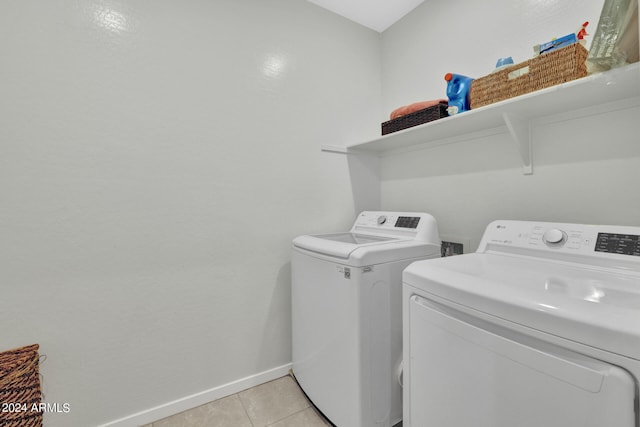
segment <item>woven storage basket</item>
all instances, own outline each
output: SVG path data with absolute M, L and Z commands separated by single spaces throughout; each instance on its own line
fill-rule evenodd
M 39 407 L 41 400 L 41 394 L 39 372 L 39 362 L 38 345 L 34 344 L 0 353 L 0 402 L 3 406 L 0 412 L 0 427 L 41 427 L 43 422 L 42 412 Z
M 586 49 L 577 42 L 569 46 L 538 56 L 532 59 L 495 72 L 487 76 L 476 79 L 472 82 L 470 93 L 470 103 L 472 109 L 535 91 L 583 77 L 587 76 L 586 60 L 588 53 Z M 528 71 L 517 77 L 509 78 L 510 73 L 515 73 L 529 66 Z
M 382 135 L 384 135 L 432 121 L 448 116 L 447 109 L 449 104 L 445 103 L 439 103 L 439 104 L 420 110 L 414 112 L 383 123 L 381 124 L 382 130 Z

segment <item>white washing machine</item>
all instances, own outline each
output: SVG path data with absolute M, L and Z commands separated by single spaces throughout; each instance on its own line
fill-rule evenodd
M 363 212 L 357 218 L 350 232 L 333 234 L 300 236 L 293 240 L 292 267 L 292 351 L 294 375 L 309 398 L 337 427 L 355 427 L 392 426 L 402 419 L 402 393 L 398 378 L 402 354 L 402 270 L 413 261 L 440 256 L 441 246 L 435 219 L 426 213 Z
M 404 426 L 493 427 L 638 427 L 638 381 L 640 377 L 640 227 L 603 226 L 509 221 L 496 221 L 488 226 L 476 253 L 411 264 L 403 274 L 404 355 Z

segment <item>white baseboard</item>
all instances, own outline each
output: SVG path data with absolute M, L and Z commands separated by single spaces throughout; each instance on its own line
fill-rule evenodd
M 196 407 L 210 402 L 239 392 L 257 385 L 279 378 L 288 374 L 292 364 L 287 364 L 253 375 L 207 390 L 133 414 L 99 426 L 100 427 L 136 427 L 143 426 L 152 422 Z

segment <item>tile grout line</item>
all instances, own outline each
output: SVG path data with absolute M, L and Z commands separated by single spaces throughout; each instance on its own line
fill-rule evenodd
M 306 407 L 298 411 L 288 415 L 283 418 L 282 418 L 271 423 L 264 427 L 269 427 L 274 425 L 279 422 L 286 420 L 286 419 L 294 416 L 295 415 L 305 411 L 309 409 L 311 407 L 309 406 Z
M 255 427 L 255 425 L 253 421 L 246 408 L 242 398 L 240 396 L 240 392 L 238 393 L 236 393 L 236 395 L 241 404 L 242 408 L 243 408 L 244 412 L 249 420 L 252 427 Z

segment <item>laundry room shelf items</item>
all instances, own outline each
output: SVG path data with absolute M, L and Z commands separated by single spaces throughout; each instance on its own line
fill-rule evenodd
M 521 63 L 510 66 L 474 80 L 471 86 L 470 97 L 471 109 L 476 109 L 490 104 L 564 83 L 580 78 L 586 77 L 588 73 L 586 63 L 588 52 L 580 43 L 574 43 L 568 46 L 540 55 Z
M 583 117 L 634 107 L 640 105 L 640 63 L 634 63 L 622 67 L 593 75 L 512 98 L 462 113 L 365 141 L 348 144 L 344 147 L 339 147 L 328 145 L 322 147 L 322 151 L 350 154 L 367 153 L 381 155 L 414 148 L 425 148 L 465 141 L 474 138 L 508 132 L 520 153 L 524 174 L 532 174 L 532 126 L 541 122 L 563 121 Z
M 382 123 L 381 126 L 382 135 L 393 133 L 398 131 L 443 118 L 448 116 L 447 109 L 449 105 L 445 102 L 440 102 L 440 103 L 388 121 Z

